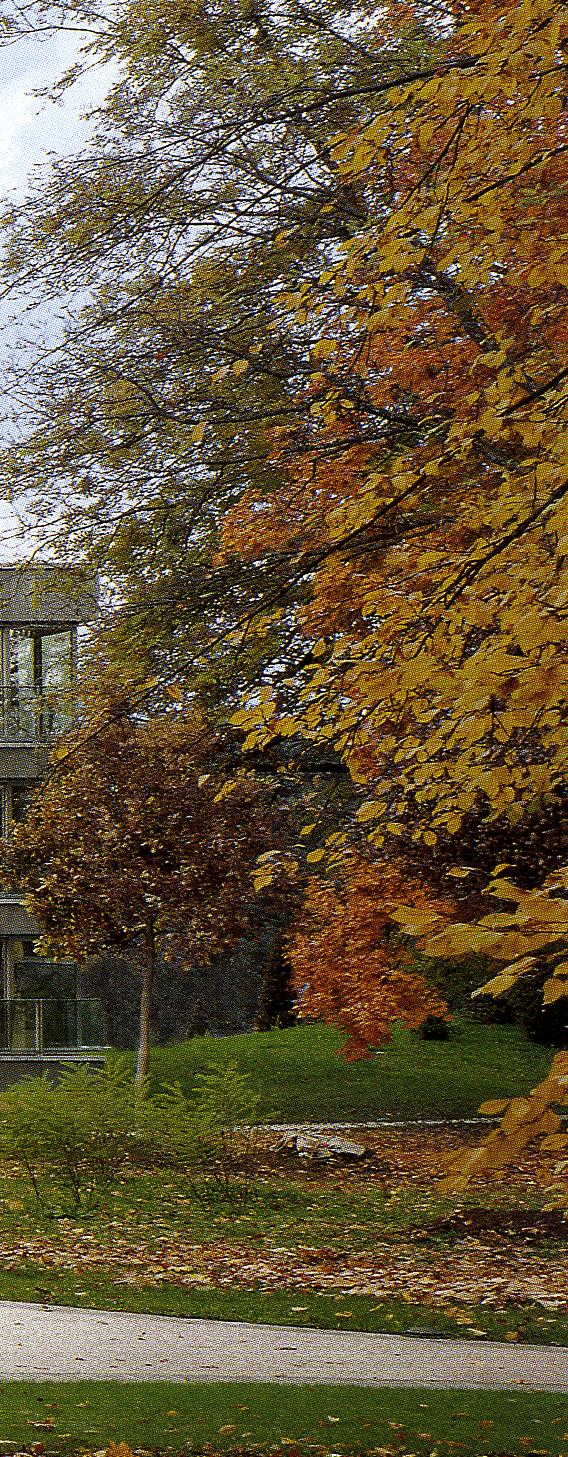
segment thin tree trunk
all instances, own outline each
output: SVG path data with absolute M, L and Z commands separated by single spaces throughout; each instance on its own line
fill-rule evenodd
M 143 966 L 139 1024 L 139 1037 L 136 1072 L 136 1085 L 140 1086 L 147 1075 L 149 1062 L 151 998 L 156 966 L 156 952 L 154 930 L 152 923 L 145 938 L 144 945 L 145 954 Z

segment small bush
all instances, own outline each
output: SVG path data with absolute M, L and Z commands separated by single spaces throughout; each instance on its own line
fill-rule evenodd
M 149 1101 L 152 1125 L 173 1160 L 184 1167 L 197 1194 L 196 1177 L 207 1180 L 229 1197 L 246 1197 L 255 1166 L 257 1147 L 257 1131 L 255 1124 L 258 1114 L 259 1101 L 252 1089 L 249 1077 L 239 1071 L 234 1062 L 218 1066 L 211 1066 L 196 1074 L 190 1095 L 186 1098 L 178 1084 L 169 1085 Z
M 163 1161 L 183 1169 L 197 1198 L 212 1191 L 232 1199 L 246 1197 L 255 1165 L 258 1100 L 251 1090 L 250 1079 L 232 1063 L 198 1072 L 188 1098 L 177 1083 L 150 1097 L 147 1087 L 137 1090 L 125 1059 L 111 1059 L 99 1072 L 80 1066 L 64 1070 L 57 1086 L 45 1079 L 32 1078 L 16 1083 L 0 1096 L 0 1153 L 19 1162 L 37 1201 L 50 1216 L 88 1214 L 107 1196 L 114 1181 L 126 1167 L 147 1167 Z
M 45 1078 L 31 1077 L 15 1084 L 0 1095 L 0 1152 L 16 1160 L 24 1170 L 37 1200 L 47 1213 L 54 1215 L 85 1213 L 98 1204 L 119 1171 L 132 1156 L 139 1098 L 126 1063 L 117 1059 L 95 1073 L 80 1065 L 63 1070 L 59 1083 L 54 1085 Z M 58 1202 L 52 1203 L 53 1194 Z
M 424 1040 L 447 1040 L 450 1035 L 450 1027 L 447 1021 L 442 1017 L 436 1015 L 430 1014 L 424 1020 L 417 1029 L 418 1036 Z

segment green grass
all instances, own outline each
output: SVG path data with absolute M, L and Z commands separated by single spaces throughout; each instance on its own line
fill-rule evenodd
M 409 1185 L 394 1169 L 385 1174 L 369 1165 L 353 1170 L 306 1168 L 299 1160 L 266 1166 L 261 1143 L 259 1168 L 246 1202 L 228 1202 L 213 1185 L 193 1189 L 184 1169 L 146 1168 L 121 1177 L 92 1215 L 55 1220 L 36 1204 L 23 1177 L 12 1165 L 0 1170 L 0 1232 L 9 1243 L 35 1239 L 37 1251 L 26 1265 L 0 1270 L 0 1297 L 214 1318 L 399 1331 L 422 1324 L 450 1334 L 472 1329 L 502 1340 L 510 1330 L 522 1340 L 568 1344 L 568 1317 L 526 1302 L 502 1303 L 502 1309 L 440 1297 L 437 1310 L 422 1303 L 418 1287 L 414 1302 L 358 1296 L 339 1298 L 314 1290 L 264 1291 L 226 1287 L 230 1267 L 217 1289 L 213 1267 L 201 1277 L 199 1262 L 193 1289 L 182 1288 L 174 1273 L 180 1250 L 191 1263 L 193 1246 L 232 1246 L 270 1255 L 272 1250 L 322 1249 L 348 1257 L 384 1241 L 395 1262 L 399 1244 L 411 1249 L 419 1273 L 442 1261 L 463 1236 L 436 1228 L 436 1221 L 471 1203 L 498 1210 L 539 1208 L 545 1196 L 540 1186 L 514 1179 L 457 1198 L 441 1191 L 429 1174 L 437 1172 L 437 1160 Z M 280 1118 L 306 1116 L 336 1120 L 390 1114 L 450 1116 L 473 1112 L 483 1096 L 534 1085 L 548 1062 L 548 1050 L 529 1044 L 517 1030 L 461 1021 L 449 1043 L 425 1043 L 400 1031 L 392 1046 L 374 1061 L 349 1066 L 336 1057 L 340 1036 L 317 1025 L 224 1039 L 201 1038 L 153 1051 L 153 1078 L 181 1077 L 187 1087 L 195 1070 L 209 1061 L 232 1057 L 250 1070 L 266 1118 L 271 1106 Z M 554 1261 L 559 1239 L 542 1237 L 535 1247 Z M 107 1268 L 88 1270 L 88 1251 L 94 1244 Z M 449 1317 L 442 1307 L 450 1302 L 458 1311 Z M 526 1258 L 533 1246 L 519 1245 Z
M 456 1118 L 472 1116 L 484 1099 L 524 1093 L 543 1077 L 550 1062 L 550 1050 L 529 1042 L 517 1027 L 491 1025 L 455 1017 L 448 1042 L 427 1042 L 398 1027 L 391 1044 L 368 1060 L 347 1064 L 338 1054 L 345 1039 L 339 1033 L 318 1024 L 236 1035 L 219 1039 L 204 1037 L 152 1049 L 151 1078 L 154 1085 L 177 1079 L 187 1091 L 197 1070 L 232 1059 L 249 1074 L 260 1099 L 260 1118 L 275 1121 L 360 1121 L 377 1118 Z
M 16 1270 L 0 1270 L 0 1300 L 66 1305 L 84 1308 L 125 1310 L 142 1313 L 326 1329 L 352 1329 L 401 1334 L 420 1326 L 441 1335 L 479 1339 L 482 1332 L 488 1339 L 503 1340 L 514 1334 L 519 1340 L 534 1344 L 568 1344 L 568 1315 L 549 1311 L 534 1303 L 518 1305 L 505 1301 L 498 1309 L 453 1300 L 450 1305 L 456 1314 L 449 1314 L 443 1309 L 401 1299 L 314 1292 L 304 1290 L 268 1291 L 206 1287 L 186 1290 L 166 1281 L 158 1286 L 126 1285 L 105 1274 L 83 1270 L 79 1273 L 30 1265 Z
M 148 1383 L 131 1385 L 110 1382 L 42 1383 L 14 1382 L 0 1387 L 0 1450 L 7 1451 L 42 1443 L 48 1452 L 84 1448 L 96 1451 L 111 1441 L 125 1441 L 136 1448 L 180 1451 L 210 1443 L 214 1450 L 247 1449 L 265 1445 L 317 1447 L 325 1452 L 370 1451 L 386 1444 L 389 1451 L 416 1455 L 461 1453 L 473 1457 L 488 1453 L 515 1454 L 540 1452 L 555 1457 L 566 1451 L 568 1424 L 565 1396 L 540 1393 L 371 1389 L 351 1387 L 298 1387 L 265 1385 Z
M 57 1302 L 64 1304 L 274 1323 L 398 1331 L 421 1324 L 449 1334 L 481 1331 L 491 1338 L 504 1338 L 510 1330 L 522 1340 L 568 1344 L 568 1317 L 528 1303 L 504 1303 L 500 1310 L 451 1299 L 455 1315 L 430 1307 L 416 1302 L 361 1296 L 337 1296 L 309 1290 L 265 1291 L 202 1285 L 198 1272 L 193 1289 L 182 1289 L 173 1272 L 181 1249 L 210 1244 L 256 1250 L 322 1248 L 344 1255 L 373 1249 L 379 1239 L 395 1250 L 400 1241 L 413 1248 L 417 1269 L 426 1271 L 434 1259 L 439 1262 L 461 1236 L 436 1230 L 436 1220 L 471 1201 L 495 1208 L 538 1208 L 544 1196 L 539 1187 L 514 1180 L 455 1199 L 429 1180 L 429 1171 L 407 1187 L 394 1171 L 385 1176 L 368 1166 L 355 1170 L 309 1170 L 299 1161 L 266 1167 L 261 1147 L 259 1168 L 247 1201 L 228 1203 L 213 1186 L 194 1190 L 183 1169 L 144 1169 L 120 1178 L 93 1215 L 54 1220 L 34 1201 L 23 1177 L 12 1164 L 0 1170 L 0 1231 L 7 1243 L 35 1238 L 37 1251 L 27 1263 L 0 1270 L 0 1298 Z M 374 1060 L 349 1066 L 336 1057 L 341 1037 L 317 1025 L 223 1039 L 201 1038 L 153 1051 L 152 1073 L 155 1080 L 180 1078 L 187 1088 L 198 1067 L 231 1057 L 248 1070 L 261 1096 L 261 1117 L 342 1121 L 386 1116 L 456 1117 L 471 1114 L 483 1097 L 530 1087 L 540 1078 L 549 1058 L 548 1050 L 531 1045 L 514 1029 L 461 1021 L 449 1043 L 426 1043 L 399 1031 L 392 1046 Z M 106 1270 L 85 1270 L 83 1236 L 100 1251 Z M 558 1240 L 539 1240 L 538 1249 L 554 1258 Z M 416 1239 L 412 1230 L 432 1224 L 432 1232 Z

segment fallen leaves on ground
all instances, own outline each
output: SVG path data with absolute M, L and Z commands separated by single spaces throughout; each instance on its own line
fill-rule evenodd
M 0 1262 L 5 1269 L 22 1269 L 27 1263 L 80 1274 L 92 1270 L 111 1277 L 115 1283 L 140 1287 L 168 1283 L 189 1290 L 207 1286 L 266 1291 L 295 1291 L 394 1298 L 445 1308 L 454 1301 L 498 1308 L 504 1301 L 535 1302 L 552 1311 L 568 1311 L 568 1249 L 557 1251 L 559 1216 L 532 1209 L 516 1210 L 483 1206 L 480 1211 L 461 1207 L 449 1218 L 419 1225 L 406 1231 L 382 1229 L 369 1249 L 348 1250 L 316 1243 L 273 1244 L 270 1232 L 251 1243 L 229 1239 L 197 1243 L 180 1233 L 130 1227 L 123 1215 L 101 1234 L 72 1221 L 61 1221 L 51 1235 L 7 1233 L 0 1239 Z M 366 1179 L 384 1195 L 386 1185 L 399 1199 L 407 1188 L 414 1204 L 419 1190 L 437 1183 L 442 1154 L 475 1134 L 453 1129 L 404 1131 L 382 1129 L 364 1134 L 373 1155 L 364 1174 L 358 1166 L 355 1177 Z M 324 1181 L 328 1187 L 342 1187 L 353 1178 L 352 1168 L 305 1169 L 296 1158 L 295 1180 Z M 530 1200 L 536 1187 L 531 1160 L 528 1154 L 515 1174 L 515 1188 Z M 266 1178 L 279 1166 L 275 1139 L 266 1145 Z M 547 1244 L 552 1237 L 556 1246 L 554 1260 L 538 1245 L 542 1237 Z M 455 1233 L 455 1244 L 446 1236 Z
M 96 1271 L 111 1276 L 116 1284 L 153 1286 L 166 1282 L 189 1290 L 206 1286 L 264 1291 L 305 1291 L 374 1296 L 383 1299 L 396 1297 L 437 1306 L 455 1300 L 497 1307 L 505 1301 L 533 1301 L 553 1311 L 568 1310 L 568 1256 L 552 1268 L 549 1260 L 529 1254 L 525 1265 L 515 1249 L 500 1251 L 492 1241 L 467 1236 L 457 1251 L 435 1256 L 409 1245 L 404 1250 L 389 1242 L 380 1242 L 371 1254 L 346 1255 L 316 1247 L 293 1250 L 282 1247 L 261 1253 L 242 1246 L 159 1241 L 154 1251 L 118 1237 L 112 1249 L 99 1246 L 87 1235 L 74 1230 L 54 1241 L 39 1237 L 0 1245 L 0 1260 L 6 1269 L 21 1269 L 24 1262 L 59 1270 Z

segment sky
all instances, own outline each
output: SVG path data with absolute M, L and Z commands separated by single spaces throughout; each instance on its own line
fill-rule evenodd
M 32 169 L 48 159 L 50 153 L 63 154 L 76 151 L 88 137 L 89 125 L 83 118 L 85 112 L 102 99 L 107 83 L 104 73 L 94 71 L 66 94 L 65 101 L 53 103 L 37 96 L 34 92 L 53 83 L 74 60 L 77 50 L 77 39 L 67 34 L 40 40 L 32 36 L 9 46 L 0 47 L 0 213 L 4 201 L 16 194 L 23 195 Z M 0 561 L 20 559 L 35 545 L 8 504 L 0 500 Z M 18 323 L 16 315 L 10 334 L 9 347 L 17 350 Z

